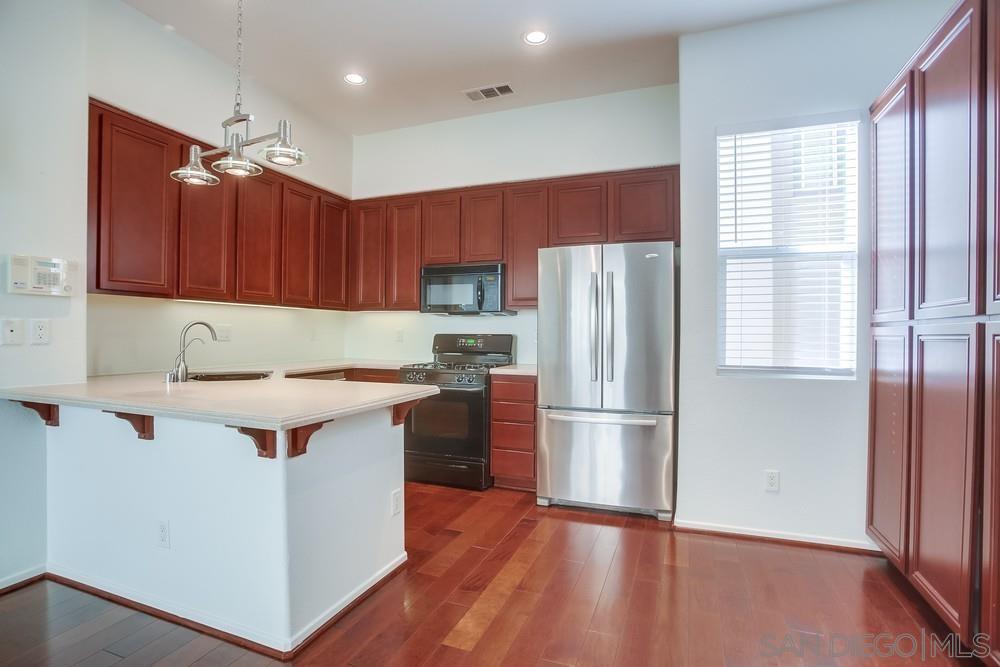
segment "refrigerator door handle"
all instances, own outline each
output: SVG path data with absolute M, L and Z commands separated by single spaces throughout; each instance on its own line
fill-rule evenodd
M 591 276 L 590 323 L 591 369 L 591 382 L 598 382 L 599 351 L 598 347 L 599 329 L 599 319 L 598 300 L 599 298 L 598 273 L 592 271 Z
M 630 426 L 653 427 L 657 426 L 657 420 L 653 419 L 619 419 L 609 418 L 572 416 L 554 414 L 547 415 L 547 419 L 554 421 L 576 423 L 600 424 L 607 425 Z
M 606 310 L 605 315 L 607 331 L 605 344 L 607 357 L 605 375 L 608 382 L 614 382 L 614 367 L 615 363 L 614 350 L 614 310 L 615 306 L 614 301 L 614 273 L 609 271 L 606 275 L 605 292 L 605 302 Z

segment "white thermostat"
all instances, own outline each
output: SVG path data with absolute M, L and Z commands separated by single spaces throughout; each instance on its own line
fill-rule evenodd
M 12 294 L 55 296 L 72 296 L 75 290 L 74 284 L 77 266 L 76 262 L 56 258 L 18 255 L 9 255 L 7 263 L 7 291 Z

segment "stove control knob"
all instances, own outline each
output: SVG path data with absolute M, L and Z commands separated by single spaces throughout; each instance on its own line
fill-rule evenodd
M 411 382 L 415 379 L 416 375 L 414 372 L 408 372 L 405 377 L 406 380 Z
M 422 372 L 416 375 L 416 379 L 418 382 L 422 382 L 426 379 L 426 374 Z

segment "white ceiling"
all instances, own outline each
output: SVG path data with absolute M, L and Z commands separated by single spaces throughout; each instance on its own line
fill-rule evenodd
M 246 74 L 319 118 L 355 135 L 522 106 L 677 82 L 677 35 L 834 4 L 841 0 L 433 0 L 246 0 L 244 28 Z M 129 4 L 226 61 L 234 59 L 235 2 L 231 0 L 126 0 Z M 471 102 L 461 93 L 462 89 L 510 82 L 516 94 L 491 101 Z M 543 29 L 551 35 L 547 45 L 530 48 L 519 37 L 529 29 Z M 342 76 L 351 70 L 366 74 L 369 83 L 361 88 L 343 83 Z

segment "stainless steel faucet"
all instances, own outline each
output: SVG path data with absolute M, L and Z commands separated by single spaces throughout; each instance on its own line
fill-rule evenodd
M 213 341 L 218 341 L 217 333 L 212 325 L 204 321 L 194 321 L 187 324 L 182 330 L 180 336 L 180 349 L 175 361 L 175 365 L 173 369 L 167 373 L 166 382 L 188 382 L 188 368 L 186 362 L 186 351 L 188 346 L 195 341 L 204 342 L 202 338 L 194 338 L 190 341 L 186 341 L 188 332 L 193 326 L 202 325 L 208 329 Z

